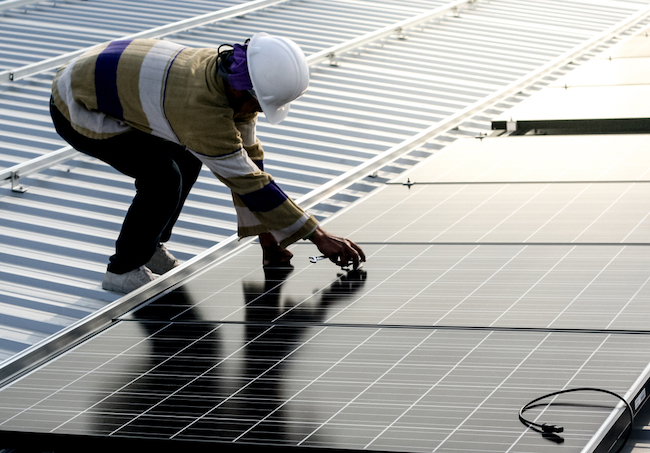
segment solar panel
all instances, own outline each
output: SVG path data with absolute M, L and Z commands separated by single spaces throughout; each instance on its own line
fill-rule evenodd
M 555 443 L 525 428 L 517 418 L 518 409 L 537 396 L 566 388 L 599 387 L 624 395 L 637 411 L 644 402 L 650 361 L 649 307 L 650 285 L 648 162 L 641 151 L 647 137 L 607 136 L 596 142 L 590 138 L 526 137 L 474 140 L 459 143 L 330 220 L 325 228 L 359 241 L 369 258 L 362 270 L 344 271 L 326 262 L 310 263 L 307 258 L 318 251 L 308 241 L 293 245 L 293 268 L 263 269 L 258 244 L 247 246 L 116 321 L 114 325 L 0 389 L 0 431 L 7 442 L 95 446 L 124 441 L 164 442 L 181 447 L 237 449 L 256 447 L 318 451 L 565 451 L 606 451 L 623 410 L 613 398 L 600 394 L 574 395 L 531 410 L 530 418 L 564 426 L 563 443 Z
M 644 101 L 650 93 L 645 76 L 650 68 L 648 48 L 647 30 L 607 50 L 600 55 L 579 66 L 547 87 L 498 117 L 492 121 L 493 129 L 511 131 L 521 135 L 533 130 L 543 133 L 646 133 L 650 126 L 650 110 Z
M 303 322 L 341 325 L 501 327 L 647 331 L 646 303 L 650 288 L 650 255 L 646 247 L 585 245 L 415 244 L 375 244 L 364 244 L 369 260 L 364 270 L 339 276 L 324 263 L 311 265 L 307 262 L 308 246 L 293 247 L 297 259 L 302 261 L 291 271 L 252 272 L 235 279 L 230 275 L 221 276 L 218 269 L 195 278 L 182 287 L 131 314 L 126 318 L 182 322 L 209 321 L 283 323 Z M 250 253 L 231 259 L 229 265 L 239 269 L 252 269 L 258 257 L 253 247 Z M 211 284 L 220 289 L 209 290 Z
M 648 336 L 530 332 L 524 335 L 514 332 L 289 325 L 149 323 L 120 322 L 113 328 L 3 391 L 3 429 L 101 436 L 255 445 L 413 451 L 452 451 L 469 447 L 473 451 L 551 451 L 556 446 L 539 437 L 526 434 L 516 418 L 517 408 L 533 396 L 568 386 L 603 385 L 623 393 L 632 382 L 633 372 L 648 363 Z M 562 451 L 577 451 L 605 420 L 613 405 L 604 398 L 586 398 L 577 412 L 553 408 L 542 415 L 568 427 Z
M 506 129 L 508 120 L 515 121 L 519 133 L 536 129 L 565 130 L 573 133 L 590 132 L 608 133 L 627 132 L 646 132 L 650 123 L 650 108 L 643 100 L 649 98 L 650 88 L 646 85 L 618 85 L 614 86 L 582 86 L 566 88 L 558 87 L 545 89 L 543 96 L 532 96 L 509 111 L 506 115 L 495 118 L 492 123 L 494 129 Z
M 630 182 L 650 181 L 650 157 L 647 151 L 650 147 L 650 134 L 631 134 L 627 135 L 609 135 L 587 136 L 580 135 L 544 136 L 512 136 L 505 140 L 498 138 L 490 138 L 456 141 L 437 154 L 435 160 L 415 168 L 406 175 L 400 177 L 396 182 L 403 183 L 409 181 L 417 183 L 512 183 L 535 182 Z

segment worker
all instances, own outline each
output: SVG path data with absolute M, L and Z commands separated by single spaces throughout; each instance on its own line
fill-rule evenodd
M 141 39 L 112 41 L 94 48 L 59 69 L 53 81 L 50 108 L 56 131 L 75 149 L 102 160 L 135 180 L 136 194 L 126 215 L 102 285 L 105 290 L 127 293 L 149 282 L 178 265 L 178 261 L 164 246 L 203 164 L 231 190 L 237 215 L 239 237 L 259 236 L 265 266 L 288 265 L 293 255 L 286 247 L 301 239 L 311 240 L 321 252 L 337 265 L 358 267 L 366 258 L 360 247 L 348 239 L 330 234 L 283 192 L 270 175 L 264 171 L 262 146 L 256 135 L 257 113 L 262 112 L 270 124 L 278 124 L 288 115 L 290 103 L 307 91 L 309 72 L 304 54 L 292 40 L 258 32 L 244 43 L 217 49 L 188 47 L 165 40 Z

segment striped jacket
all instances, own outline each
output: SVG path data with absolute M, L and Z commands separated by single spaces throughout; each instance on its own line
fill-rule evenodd
M 135 129 L 166 139 L 183 146 L 195 155 L 222 181 L 231 189 L 238 218 L 238 234 L 242 237 L 270 231 L 284 247 L 307 235 L 317 227 L 317 221 L 293 202 L 263 170 L 263 149 L 255 134 L 256 115 L 235 115 L 228 103 L 223 82 L 217 74 L 218 55 L 216 49 L 197 49 L 162 40 L 137 39 L 110 42 L 92 49 L 59 69 L 53 81 L 52 94 L 55 105 L 71 123 L 76 131 L 90 138 L 103 139 Z

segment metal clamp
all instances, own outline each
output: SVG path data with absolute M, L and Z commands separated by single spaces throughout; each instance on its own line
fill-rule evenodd
M 20 177 L 18 171 L 12 171 L 10 176 L 11 184 L 11 188 L 12 192 L 21 193 L 23 193 L 27 191 L 27 189 L 21 185 L 19 183 L 19 179 Z
M 339 63 L 336 59 L 336 54 L 333 52 L 330 53 L 326 55 L 328 56 L 325 57 L 329 58 L 329 65 L 333 67 L 337 67 L 340 66 L 340 61 Z

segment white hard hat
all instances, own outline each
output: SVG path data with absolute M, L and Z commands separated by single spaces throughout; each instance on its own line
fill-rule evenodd
M 274 125 L 279 123 L 288 115 L 290 102 L 301 96 L 307 89 L 309 82 L 309 70 L 304 53 L 297 44 L 286 38 L 272 36 L 263 32 L 254 34 L 247 47 L 247 61 L 249 73 L 255 95 L 268 121 Z

